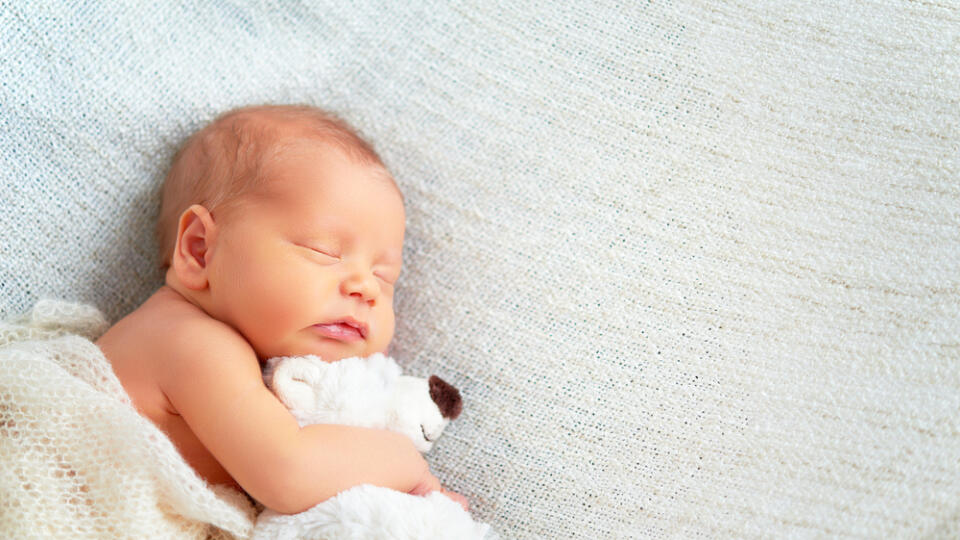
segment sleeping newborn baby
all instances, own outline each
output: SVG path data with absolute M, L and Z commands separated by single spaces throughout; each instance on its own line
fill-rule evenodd
M 265 506 L 283 514 L 303 511 L 354 485 L 371 484 L 420 495 L 440 490 L 465 506 L 465 498 L 442 487 L 408 437 L 389 431 L 325 424 L 300 427 L 288 409 L 263 385 L 261 363 L 270 357 L 314 354 L 329 362 L 386 351 L 394 331 L 393 290 L 400 273 L 405 221 L 402 195 L 374 150 L 342 121 L 321 110 L 304 106 L 263 106 L 235 110 L 225 114 L 190 138 L 175 158 L 165 182 L 157 229 L 166 283 L 140 307 L 114 325 L 97 342 L 137 409 L 168 435 L 188 463 L 209 483 L 236 485 Z

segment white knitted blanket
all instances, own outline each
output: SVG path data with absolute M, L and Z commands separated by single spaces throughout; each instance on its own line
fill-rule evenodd
M 0 323 L 0 495 L 0 530 L 5 538 L 227 538 L 250 535 L 254 509 L 243 495 L 232 489 L 211 489 L 181 457 L 167 437 L 148 420 L 138 414 L 100 350 L 90 341 L 106 329 L 106 322 L 98 310 L 80 305 L 43 301 L 20 321 Z

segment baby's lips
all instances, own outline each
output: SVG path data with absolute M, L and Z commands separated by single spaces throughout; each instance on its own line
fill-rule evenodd
M 341 341 L 348 342 L 359 341 L 364 339 L 361 329 L 343 322 L 333 322 L 335 323 L 318 324 L 313 326 L 319 333 L 325 337 Z

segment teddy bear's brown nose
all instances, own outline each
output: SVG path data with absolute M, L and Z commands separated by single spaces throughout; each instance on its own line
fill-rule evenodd
M 457 418 L 462 410 L 462 400 L 459 391 L 454 387 L 437 376 L 433 375 L 428 378 L 430 396 L 433 401 L 438 407 L 443 417 L 452 420 Z

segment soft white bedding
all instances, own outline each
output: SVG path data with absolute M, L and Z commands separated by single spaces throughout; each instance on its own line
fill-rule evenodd
M 960 535 L 960 153 L 960 10 L 955 2 L 792 2 L 384 2 L 247 3 L 209 2 L 185 8 L 155 3 L 7 3 L 0 14 L 0 316 L 23 312 L 41 295 L 91 302 L 114 320 L 140 303 L 158 285 L 151 234 L 159 181 L 168 159 L 186 135 L 224 109 L 253 102 L 310 102 L 334 109 L 360 127 L 382 153 L 407 197 L 408 229 L 394 355 L 412 373 L 437 373 L 461 389 L 466 407 L 429 456 L 435 472 L 453 489 L 470 497 L 475 515 L 509 538 L 742 537 L 947 537 Z

